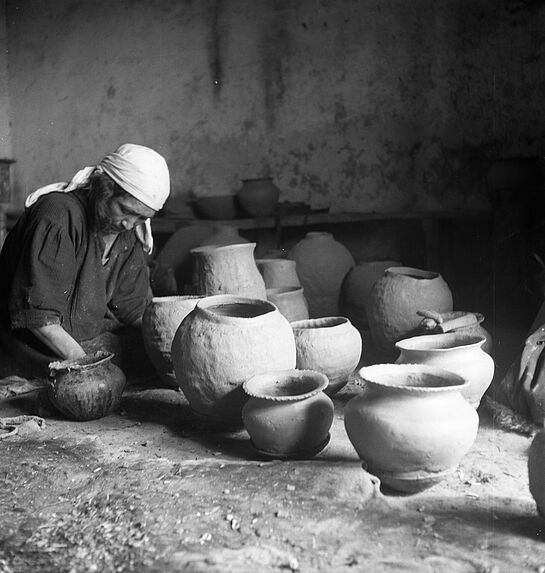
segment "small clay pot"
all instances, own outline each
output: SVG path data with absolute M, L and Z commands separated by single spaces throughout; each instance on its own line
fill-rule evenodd
M 125 376 L 121 369 L 114 365 L 111 361 L 115 354 L 100 351 L 76 360 L 68 360 L 49 363 L 50 375 L 48 390 L 49 398 L 55 407 L 72 420 L 82 421 L 97 419 L 108 415 L 119 405 L 126 382 Z
M 238 202 L 247 214 L 251 217 L 266 217 L 273 214 L 277 206 L 280 193 L 279 189 L 273 182 L 273 177 L 264 177 L 266 178 L 243 179 L 241 189 L 237 192 L 236 197 Z
M 331 400 L 323 391 L 328 385 L 327 377 L 319 372 L 304 370 L 286 370 L 256 375 L 244 383 L 243 389 L 250 398 L 243 408 L 242 413 L 243 423 L 251 438 L 252 443 L 259 452 L 270 457 L 279 458 L 300 458 L 314 456 L 326 446 L 329 440 L 329 431 L 332 425 L 334 408 Z
M 309 315 L 308 303 L 305 298 L 303 288 L 298 286 L 267 288 L 267 299 L 275 305 L 283 316 L 290 322 L 308 319 Z
M 257 267 L 262 275 L 267 289 L 271 288 L 301 286 L 299 278 L 296 271 L 296 262 L 292 260 L 283 258 L 262 258 L 256 260 Z

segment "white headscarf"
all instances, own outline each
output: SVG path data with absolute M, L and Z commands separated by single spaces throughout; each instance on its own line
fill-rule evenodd
M 28 207 L 33 204 L 42 196 L 52 192 L 71 192 L 88 181 L 93 172 L 97 170 L 106 174 L 128 193 L 152 209 L 159 211 L 170 194 L 170 181 L 168 167 L 164 158 L 152 149 L 137 144 L 123 144 L 116 151 L 105 156 L 97 166 L 89 166 L 79 170 L 69 182 L 58 182 L 39 188 L 28 196 L 25 201 L 25 206 Z M 146 252 L 150 253 L 153 248 L 153 239 L 151 229 L 151 222 L 148 218 L 143 224 L 136 227 L 135 231 Z

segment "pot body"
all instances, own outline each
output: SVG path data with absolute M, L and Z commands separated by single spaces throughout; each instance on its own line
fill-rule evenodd
M 142 332 L 145 349 L 148 356 L 162 380 L 171 386 L 178 388 L 171 357 L 171 348 L 175 333 L 182 321 L 194 308 L 197 303 L 203 297 L 195 296 L 170 296 L 166 297 L 154 297 L 146 308 L 142 322 Z
M 301 286 L 301 284 L 296 269 L 296 262 L 290 259 L 278 258 L 265 258 L 263 259 L 257 259 L 256 262 L 258 268 L 263 277 L 266 288 L 287 287 Z
M 332 233 L 318 232 L 310 232 L 290 250 L 289 258 L 296 261 L 298 275 L 308 301 L 310 317 L 315 318 L 330 316 L 337 316 L 339 312 L 339 302 L 341 287 L 347 273 L 355 264 L 354 258 L 346 247 L 334 239 Z
M 360 261 L 350 270 L 346 276 L 342 286 L 341 297 L 341 311 L 342 315 L 348 317 L 354 325 L 360 330 L 368 330 L 369 327 L 365 308 L 371 291 L 375 283 L 383 274 L 387 268 L 401 266 L 400 262 L 389 260 L 382 261 Z
M 241 188 L 237 193 L 237 200 L 246 213 L 251 217 L 266 217 L 272 215 L 276 208 L 279 199 L 280 191 L 274 183 L 272 178 L 268 178 L 243 179 Z
M 344 387 L 360 361 L 362 350 L 362 342 L 361 335 L 346 317 L 325 317 L 325 318 L 296 321 L 291 323 L 294 334 L 297 354 L 297 368 L 319 371 L 328 377 L 329 384 L 325 392 L 331 396 Z
M 533 438 L 528 454 L 528 467 L 529 489 L 536 503 L 539 514 L 545 519 L 545 430 L 541 429 Z
M 293 332 L 289 323 L 280 313 L 276 307 L 268 301 L 234 296 L 222 295 L 208 297 L 198 302 L 195 308 L 183 321 L 177 331 L 172 346 L 172 357 L 177 381 L 194 411 L 202 417 L 220 424 L 241 425 L 241 410 L 246 398 L 241 385 L 254 375 L 266 372 L 294 368 L 296 355 Z
M 360 369 L 359 373 L 365 384 L 364 392 L 350 400 L 346 406 L 344 416 L 345 427 L 349 438 L 368 471 L 378 476 L 384 484 L 396 490 L 411 493 L 423 490 L 437 483 L 454 470 L 459 462 L 471 447 L 476 437 L 479 419 L 476 412 L 458 392 L 467 382 L 456 374 L 434 367 L 423 365 L 378 364 Z
M 296 286 L 292 287 L 267 288 L 267 299 L 275 305 L 284 317 L 290 322 L 307 319 L 309 318 L 308 304 L 304 295 L 302 287 Z
M 482 348 L 486 338 L 482 336 L 452 332 L 454 333 L 436 334 L 413 337 L 397 342 L 396 346 L 400 351 L 400 355 L 396 362 L 400 364 L 422 364 L 439 367 L 457 374 L 468 381 L 469 385 L 461 390 L 461 394 L 474 408 L 478 407 L 485 392 L 491 384 L 495 368 L 493 359 Z
M 439 273 L 408 267 L 389 267 L 376 282 L 369 295 L 366 312 L 372 337 L 375 344 L 382 351 L 393 351 L 395 342 L 411 335 L 419 326 L 421 318 L 416 312 L 420 310 L 431 310 L 441 313 L 452 311 L 453 303 L 452 294 L 447 284 Z
M 99 352 L 93 357 L 86 357 L 77 361 L 69 361 L 55 362 L 50 364 L 51 373 L 48 391 L 49 398 L 55 407 L 72 420 L 82 421 L 97 419 L 108 415 L 119 405 L 126 382 L 125 376 L 121 369 L 111 363 L 112 353 Z
M 231 294 L 245 297 L 266 299 L 266 291 L 263 279 L 257 268 L 253 254 L 256 244 L 251 243 L 218 246 L 213 244 L 192 249 L 191 253 L 194 257 L 193 274 L 193 284 L 196 290 L 195 294 L 208 296 L 222 294 Z
M 322 391 L 327 387 L 328 381 L 324 375 L 314 371 L 288 370 L 287 371 L 271 372 L 255 376 L 244 383 L 244 390 L 250 396 L 242 411 L 243 423 L 251 438 L 254 448 L 271 457 L 286 458 L 309 457 L 321 451 L 329 441 L 329 431 L 332 425 L 334 408 L 331 399 Z

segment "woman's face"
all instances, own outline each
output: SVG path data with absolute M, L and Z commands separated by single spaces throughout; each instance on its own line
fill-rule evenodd
M 104 217 L 99 226 L 101 231 L 106 234 L 113 233 L 118 233 L 130 230 L 139 225 L 145 222 L 146 219 L 153 217 L 156 212 L 139 201 L 130 195 L 127 194 L 120 197 L 113 198 L 109 203 Z

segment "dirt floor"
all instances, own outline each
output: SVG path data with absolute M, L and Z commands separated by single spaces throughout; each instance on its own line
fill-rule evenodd
M 475 445 L 452 477 L 424 492 L 408 496 L 385 494 L 360 464 L 343 428 L 343 406 L 361 389 L 350 383 L 335 399 L 336 413 L 329 445 L 313 459 L 305 461 L 268 461 L 254 452 L 245 431 L 222 433 L 212 431 L 195 419 L 181 393 L 163 388 L 128 387 L 119 412 L 92 422 L 70 422 L 60 415 L 47 416 L 43 427 L 26 423 L 17 434 L 0 440 L 0 573 L 55 572 L 183 572 L 351 571 L 482 572 L 545 571 L 545 522 L 539 517 L 528 487 L 526 459 L 531 437 L 495 428 L 488 413 L 481 411 L 481 425 Z M 39 413 L 35 394 L 0 401 L 0 417 Z

